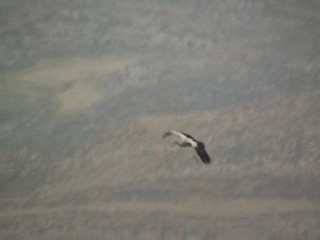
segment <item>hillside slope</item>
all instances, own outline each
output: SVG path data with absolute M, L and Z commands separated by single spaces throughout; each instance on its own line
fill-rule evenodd
M 145 117 L 116 129 L 110 128 L 105 129 L 105 138 L 97 145 L 87 150 L 78 150 L 71 157 L 61 159 L 55 163 L 54 167 L 44 184 L 30 195 L 32 201 L 48 204 L 66 202 L 85 202 L 94 200 L 141 199 L 170 199 L 183 198 L 191 194 L 204 198 L 239 197 L 274 197 L 319 199 L 320 193 L 316 183 L 319 178 L 319 142 L 320 125 L 318 119 L 320 95 L 318 91 L 311 94 L 279 98 L 262 106 L 249 105 L 226 111 L 213 111 L 199 112 L 192 114 L 171 116 L 167 115 Z M 169 129 L 177 129 L 189 132 L 206 143 L 208 151 L 215 161 L 212 165 L 206 166 L 192 158 L 194 154 L 192 149 L 181 149 L 171 146 L 170 141 L 161 139 L 162 133 Z

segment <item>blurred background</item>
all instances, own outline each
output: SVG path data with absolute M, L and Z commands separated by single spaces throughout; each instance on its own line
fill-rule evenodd
M 272 239 L 319 239 L 320 233 L 320 48 L 320 1 L 316 0 L 197 0 L 140 0 L 132 1 L 110 0 L 1 0 L 0 113 L 1 148 L 0 155 L 0 239 Z M 173 147 L 170 139 L 161 139 L 162 132 L 173 129 L 187 132 L 205 143 L 213 163 L 207 166 L 195 160 L 193 150 Z

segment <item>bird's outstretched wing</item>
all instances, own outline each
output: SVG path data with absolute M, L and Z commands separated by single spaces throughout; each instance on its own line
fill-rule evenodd
M 195 148 L 196 151 L 199 156 L 203 162 L 203 163 L 208 164 L 212 161 L 211 160 L 209 156 L 204 147 L 200 146 L 199 146 Z
M 167 137 L 171 135 L 175 135 L 179 137 L 180 137 L 181 141 L 184 142 L 189 143 L 192 147 L 196 147 L 197 145 L 197 141 L 191 136 L 187 134 L 181 132 L 175 131 L 168 131 L 170 132 L 166 132 L 163 134 L 163 138 Z
M 184 134 L 176 131 L 168 131 L 170 132 L 166 132 L 163 134 L 163 138 L 173 135 L 175 135 L 181 138 L 181 139 L 185 139 L 186 137 Z

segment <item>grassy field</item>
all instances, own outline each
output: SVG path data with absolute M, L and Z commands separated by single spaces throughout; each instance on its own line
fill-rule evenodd
M 314 202 L 299 200 L 246 199 L 202 201 L 198 199 L 188 199 L 184 201 L 149 201 L 97 202 L 84 205 L 76 205 L 22 209 L 18 209 L 2 212 L 0 218 L 11 224 L 1 231 L 1 237 L 13 237 L 17 239 L 26 239 L 25 237 L 39 239 L 43 238 L 48 239 L 84 239 L 91 237 L 102 239 L 106 238 L 131 239 L 149 239 L 153 237 L 164 239 L 184 239 L 188 236 L 193 236 L 199 239 L 210 239 L 214 237 L 218 239 L 234 239 L 237 235 L 238 239 L 289 239 L 293 236 L 297 239 L 316 239 L 319 235 L 319 224 L 316 220 L 320 213 L 319 202 Z
M 223 1 L 156 1 L 83 0 L 66 2 L 30 1 L 13 0 L 0 3 L 3 8 L 1 34 L 0 95 L 0 239 L 263 239 L 319 239 L 320 120 L 319 49 L 319 4 L 316 0 L 306 2 L 300 1 L 227 0 Z M 197 158 L 193 149 L 182 149 L 172 145 L 173 139 L 162 139 L 162 133 L 172 129 L 186 132 L 204 142 L 213 162 L 204 166 Z
M 107 124 L 100 129 L 100 140 L 83 148 L 75 147 L 67 154 L 55 153 L 50 164 L 47 158 L 29 150 L 7 152 L 8 165 L 14 170 L 20 164 L 19 159 L 27 161 L 16 178 L 13 172 L 5 171 L 8 189 L 15 184 L 18 188 L 24 182 L 30 186 L 28 191 L 14 191 L 2 200 L 3 209 L 0 215 L 1 220 L 4 224 L 1 230 L 3 238 L 24 239 L 26 235 L 31 239 L 69 238 L 73 239 L 100 238 L 108 237 L 130 239 L 132 234 L 137 239 L 148 239 L 154 234 L 163 239 L 184 239 L 185 235 L 206 240 L 213 235 L 218 239 L 233 239 L 239 234 L 245 239 L 282 239 L 289 239 L 294 236 L 298 239 L 316 239 L 318 235 L 319 201 L 319 191 L 316 183 L 319 178 L 318 153 L 315 148 L 320 130 L 318 119 L 320 93 L 316 90 L 294 96 L 280 96 L 262 104 L 246 104 L 230 109 L 219 109 L 176 114 L 154 114 L 135 118 L 119 124 Z M 100 75 L 88 80 L 77 80 L 68 85 L 46 86 L 47 96 L 44 103 L 56 101 L 56 106 L 49 113 L 53 119 L 48 120 L 49 115 L 45 114 L 46 119 L 37 118 L 43 129 L 55 128 L 65 121 L 66 127 L 73 126 L 73 119 L 81 118 L 81 114 L 105 101 L 103 88 L 98 88 L 103 82 Z M 162 133 L 169 129 L 187 130 L 196 137 L 205 141 L 209 153 L 215 162 L 207 167 L 197 160 L 192 149 L 180 149 L 173 147 L 170 141 L 161 138 Z M 55 75 L 64 74 L 72 76 L 72 63 L 70 59 L 70 75 L 65 68 L 53 71 Z M 30 89 L 36 93 L 43 88 L 31 87 L 35 83 L 30 81 Z M 13 91 L 21 85 L 11 85 Z M 51 136 L 60 135 L 51 130 Z M 29 81 L 19 81 L 22 85 Z M 68 115 L 60 115 L 67 110 Z M 201 233 L 194 227 L 199 226 Z M 27 102 L 33 108 L 33 102 Z M 8 179 L 16 179 L 13 183 Z

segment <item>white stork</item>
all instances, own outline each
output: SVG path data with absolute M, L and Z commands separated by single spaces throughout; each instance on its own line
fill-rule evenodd
M 170 132 L 166 132 L 163 134 L 163 138 L 167 137 L 171 135 L 175 135 L 180 137 L 181 141 L 181 143 L 176 141 L 174 143 L 181 147 L 193 147 L 196 151 L 198 155 L 205 164 L 209 164 L 211 161 L 211 160 L 208 154 L 205 149 L 205 146 L 203 142 L 198 141 L 188 134 L 176 131 L 168 131 Z

